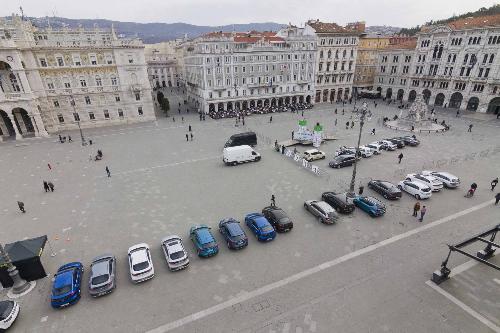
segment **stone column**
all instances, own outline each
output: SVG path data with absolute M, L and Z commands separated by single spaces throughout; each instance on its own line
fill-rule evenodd
M 33 123 L 35 130 L 38 135 L 36 136 L 49 137 L 49 135 L 45 128 L 43 121 L 39 112 L 34 112 L 32 116 Z
M 10 119 L 14 129 L 16 136 L 16 140 L 23 140 L 23 136 L 20 134 L 19 130 L 15 121 L 15 116 L 12 114 L 8 114 L 9 119 Z

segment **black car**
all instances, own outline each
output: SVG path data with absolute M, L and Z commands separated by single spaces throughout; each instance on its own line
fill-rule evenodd
M 395 144 L 396 144 L 397 148 L 400 149 L 405 147 L 405 145 L 404 141 L 400 139 L 395 137 L 396 138 L 385 139 L 389 141 L 390 141 Z
M 336 156 L 330 163 L 329 161 L 329 166 L 333 168 L 339 168 L 347 166 L 351 166 L 355 161 L 355 156 L 353 155 L 343 155 L 339 156 Z
M 228 248 L 233 249 L 240 249 L 246 247 L 248 244 L 248 239 L 244 231 L 241 227 L 239 221 L 232 218 L 227 218 L 229 219 L 224 219 L 219 222 L 219 231 L 223 236 L 227 242 Z
M 349 214 L 353 212 L 355 208 L 354 204 L 350 202 L 348 202 L 347 197 L 347 193 L 324 192 L 322 195 L 322 199 L 339 212 L 343 214 Z
M 269 206 L 262 209 L 262 213 L 274 228 L 278 232 L 285 232 L 290 231 L 293 227 L 293 223 L 287 215 L 281 208 L 274 206 Z
M 244 133 L 240 133 L 232 135 L 227 142 L 226 141 L 224 148 L 229 147 L 245 145 L 253 146 L 257 145 L 257 137 L 255 133 L 253 132 L 246 132 Z
M 387 181 L 379 180 L 372 180 L 368 183 L 368 187 L 376 192 L 380 194 L 385 198 L 391 200 L 396 200 L 402 197 L 402 193 L 398 188 L 397 186 Z
M 406 136 L 398 138 L 402 140 L 406 145 L 413 146 L 418 146 L 420 143 L 421 142 L 417 139 L 411 136 Z

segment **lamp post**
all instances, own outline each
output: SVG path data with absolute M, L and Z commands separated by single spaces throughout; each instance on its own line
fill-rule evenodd
M 368 111 L 366 102 L 363 102 L 361 109 L 360 120 L 360 126 L 358 138 L 355 155 L 355 159 L 354 163 L 352 176 L 350 184 L 349 193 L 348 192 L 349 197 L 354 198 L 355 194 L 355 184 L 357 168 L 358 153 L 359 149 L 360 143 L 365 117 Z
M 25 280 L 20 276 L 18 271 L 16 267 L 12 263 L 9 255 L 4 249 L 2 244 L 0 244 L 0 259 L 7 264 L 8 270 L 9 275 L 13 281 L 12 293 L 15 295 L 19 295 L 23 293 L 28 290 L 31 286 L 31 284 Z
M 87 144 L 83 135 L 83 132 L 81 128 L 80 123 L 79 116 L 78 118 L 77 125 L 78 125 L 81 138 L 82 144 L 82 146 L 85 146 Z M 72 106 L 74 111 L 74 115 L 76 113 L 75 104 L 75 103 L 74 99 L 72 95 L 70 95 L 71 100 L 70 103 Z

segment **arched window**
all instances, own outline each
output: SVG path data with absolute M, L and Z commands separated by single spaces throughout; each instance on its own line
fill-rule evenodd
M 433 59 L 436 58 L 438 50 L 438 46 L 436 44 L 433 51 L 432 59 L 433 57 Z
M 96 86 L 102 86 L 102 80 L 100 76 L 98 74 L 95 78 L 96 84 Z
M 489 60 L 490 65 L 492 63 L 493 63 L 494 58 L 494 54 L 491 54 Z
M 137 82 L 137 75 L 134 73 L 132 73 L 131 76 L 131 83 L 133 84 L 137 84 L 138 80 Z
M 442 57 L 443 49 L 443 45 L 440 45 L 438 53 L 438 56 L 436 56 L 440 59 Z
M 343 50 L 343 58 L 347 57 L 346 56 L 346 50 Z
M 329 51 L 328 49 L 328 58 L 330 59 L 332 54 L 330 49 Z
M 324 52 L 323 54 L 323 50 L 321 50 L 320 53 L 320 58 L 323 58 Z

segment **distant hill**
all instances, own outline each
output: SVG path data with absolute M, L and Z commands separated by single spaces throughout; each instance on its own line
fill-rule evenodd
M 460 15 L 454 15 L 446 19 L 439 20 L 426 22 L 424 25 L 434 25 L 445 24 L 455 20 L 470 17 L 474 17 L 490 15 L 500 14 L 500 4 L 496 4 L 488 8 L 484 7 L 481 8 L 476 11 L 472 12 L 468 12 Z M 407 28 L 401 29 L 401 34 L 414 35 L 420 31 L 421 26 L 417 26 L 412 28 Z
M 365 28 L 365 32 L 369 34 L 379 34 L 382 36 L 391 36 L 399 33 L 400 32 L 402 28 L 390 26 L 369 26 Z
M 109 27 L 113 24 L 117 33 L 122 34 L 128 37 L 137 37 L 143 40 L 144 43 L 155 43 L 183 37 L 186 33 L 189 39 L 213 31 L 222 31 L 226 32 L 235 31 L 248 31 L 252 30 L 265 31 L 275 31 L 286 25 L 272 22 L 227 25 L 221 26 L 200 26 L 183 23 L 144 23 L 124 22 L 101 19 L 71 19 L 59 17 L 50 17 L 38 18 L 30 17 L 31 22 L 38 27 L 48 27 L 49 21 L 52 28 L 70 27 L 77 27 L 81 25 L 85 28 L 93 28 L 96 24 L 100 27 Z

